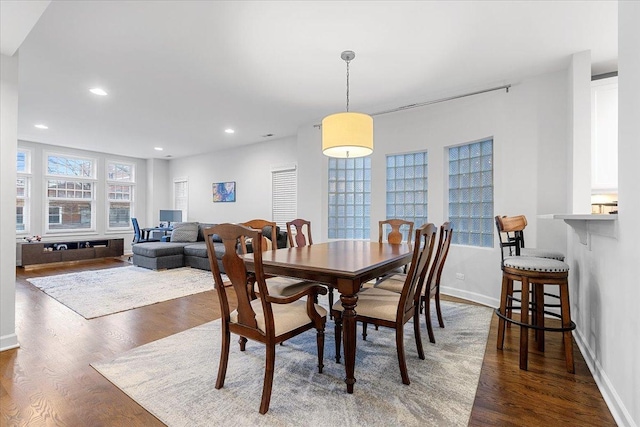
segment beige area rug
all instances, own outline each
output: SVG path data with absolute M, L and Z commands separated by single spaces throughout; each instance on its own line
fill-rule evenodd
M 383 328 L 377 331 L 371 326 L 367 342 L 358 337 L 355 392 L 351 395 L 346 393 L 344 365 L 335 363 L 333 322 L 329 321 L 326 332 L 324 370 L 322 374 L 317 373 L 316 336 L 315 331 L 309 331 L 276 348 L 275 376 L 269 412 L 265 416 L 258 413 L 263 383 L 265 350 L 263 345 L 249 341 L 245 352 L 239 352 L 236 336 L 232 334 L 232 344 L 225 386 L 219 390 L 214 388 L 218 367 L 221 338 L 220 321 L 213 321 L 126 352 L 113 360 L 93 363 L 94 368 L 143 407 L 169 426 L 255 426 L 259 425 L 278 426 L 466 426 L 472 409 L 485 349 L 492 313 L 490 308 L 442 301 L 442 307 L 446 328 L 435 330 L 437 344 L 429 344 L 423 323 L 426 360 L 420 360 L 417 355 L 411 322 L 406 325 L 405 334 L 406 353 L 411 385 L 402 385 L 395 348 L 395 335 L 392 330 Z
M 31 283 L 53 298 L 85 318 L 90 319 L 149 305 L 214 289 L 212 272 L 187 267 L 157 271 L 134 266 L 97 270 L 26 279 Z

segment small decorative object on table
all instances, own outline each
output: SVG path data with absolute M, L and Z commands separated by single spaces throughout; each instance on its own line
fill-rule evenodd
M 41 236 L 37 235 L 33 235 L 35 236 L 27 237 L 23 237 L 23 240 L 30 243 L 30 242 L 37 241 L 41 241 Z

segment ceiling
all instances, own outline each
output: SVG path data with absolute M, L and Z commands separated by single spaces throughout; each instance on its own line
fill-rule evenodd
M 298 1 L 61 1 L 53 0 L 19 49 L 19 139 L 143 158 L 181 157 L 295 135 L 299 126 L 317 123 L 327 114 L 344 111 L 346 99 L 346 67 L 339 54 L 348 49 L 357 53 L 350 67 L 350 110 L 370 113 L 509 83 L 514 85 L 526 77 L 567 68 L 572 53 L 590 49 L 594 74 L 617 70 L 617 1 L 412 1 Z M 109 95 L 100 97 L 88 92 L 92 87 L 102 87 Z M 48 130 L 36 129 L 34 124 L 47 124 Z M 225 134 L 227 128 L 235 128 L 235 134 Z

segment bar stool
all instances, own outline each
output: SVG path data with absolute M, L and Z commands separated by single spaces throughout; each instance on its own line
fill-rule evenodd
M 544 351 L 544 331 L 562 332 L 567 372 L 575 373 L 573 354 L 572 335 L 571 331 L 576 327 L 570 316 L 570 310 L 568 286 L 568 275 L 569 267 L 566 263 L 557 260 L 531 257 L 506 257 L 503 262 L 503 275 L 500 308 L 495 310 L 499 319 L 497 348 L 502 350 L 504 343 L 505 327 L 509 322 L 520 326 L 520 369 L 527 370 L 528 356 L 528 329 L 536 329 L 536 337 L 539 351 Z M 561 313 L 559 314 L 544 310 L 544 285 L 558 285 Z M 513 300 L 510 295 L 513 291 L 513 281 L 520 281 L 522 285 L 521 302 L 520 306 L 512 306 Z M 560 318 L 562 323 L 562 327 L 553 327 L 545 326 L 545 314 Z M 520 321 L 513 319 L 510 314 L 513 309 L 521 309 Z M 530 305 L 530 285 L 533 285 L 533 293 L 534 303 Z M 530 322 L 529 315 L 530 306 L 534 314 Z
M 506 256 L 516 256 L 533 257 L 553 259 L 561 261 L 565 259 L 564 254 L 560 252 L 545 249 L 531 248 L 525 248 L 524 230 L 528 224 L 525 215 L 509 216 L 496 216 L 495 221 L 498 232 L 501 250 L 502 264 Z M 519 294 L 522 290 L 515 290 L 511 286 L 508 293 L 509 299 L 519 303 L 522 301 L 513 295 Z M 543 296 L 544 307 L 553 308 L 561 308 L 561 304 L 545 301 Z M 544 296 L 559 300 L 559 295 L 545 292 Z M 533 304 L 537 301 L 534 287 L 533 291 L 534 295 Z M 508 315 L 511 319 L 511 310 L 508 310 Z M 509 322 L 506 327 L 510 328 L 511 324 Z M 534 323 L 535 321 L 535 311 L 534 313 Z

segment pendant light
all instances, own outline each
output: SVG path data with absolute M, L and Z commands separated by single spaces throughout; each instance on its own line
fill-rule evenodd
M 322 120 L 322 146 L 323 154 L 329 157 L 344 158 L 350 158 L 361 157 L 369 155 L 373 152 L 373 118 L 366 114 L 353 112 L 349 112 L 349 62 L 355 58 L 355 53 L 352 51 L 344 51 L 341 55 L 347 66 L 347 73 L 346 112 L 333 114 L 326 117 Z

